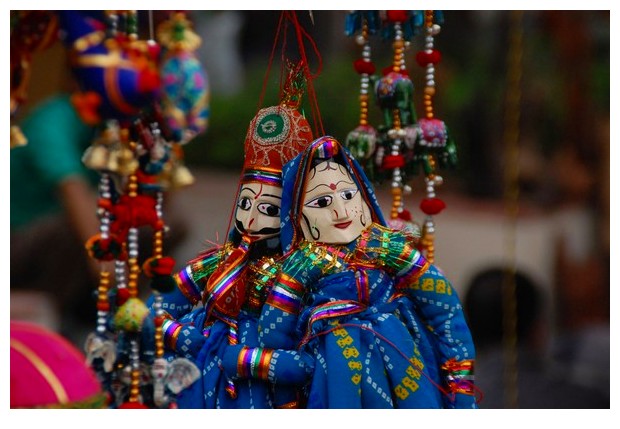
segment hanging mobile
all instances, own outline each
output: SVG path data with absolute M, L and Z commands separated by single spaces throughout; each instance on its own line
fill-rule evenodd
M 420 208 L 426 216 L 422 233 L 421 246 L 428 261 L 433 263 L 435 258 L 435 249 L 434 245 L 435 229 L 434 216 L 440 213 L 445 207 L 444 201 L 436 196 L 436 187 L 443 183 L 443 178 L 437 173 L 440 167 L 455 167 L 457 162 L 456 147 L 448 132 L 448 128 L 442 120 L 436 118 L 433 107 L 433 98 L 436 92 L 435 68 L 441 59 L 441 55 L 434 45 L 434 37 L 440 32 L 441 28 L 437 22 L 442 22 L 442 15 L 440 11 L 425 10 L 424 15 L 424 32 L 425 40 L 424 49 L 417 53 L 416 60 L 419 65 L 425 68 L 424 111 L 424 117 L 418 120 L 418 137 L 414 151 L 414 163 L 422 165 L 422 169 L 425 176 L 426 194 L 420 204 Z
M 375 74 L 376 68 L 371 58 L 370 35 L 377 33 L 380 27 L 379 15 L 377 11 L 353 11 L 347 15 L 345 33 L 348 37 L 356 34 L 355 39 L 356 43 L 362 47 L 362 57 L 354 61 L 353 65 L 355 70 L 360 76 L 360 93 L 359 98 L 360 108 L 359 125 L 348 134 L 345 140 L 345 146 L 361 164 L 370 179 L 374 181 L 374 164 L 373 160 L 377 146 L 377 131 L 369 122 L 369 91 L 372 85 L 371 76 Z

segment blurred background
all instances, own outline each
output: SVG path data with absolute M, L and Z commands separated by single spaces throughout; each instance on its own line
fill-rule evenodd
M 610 221 L 610 11 L 524 11 L 516 27 L 512 11 L 445 11 L 440 33 L 434 39 L 443 57 L 436 69 L 435 113 L 446 122 L 458 147 L 459 167 L 442 173 L 445 182 L 437 191 L 448 207 L 436 217 L 436 261 L 456 288 L 467 312 L 478 351 L 476 378 L 484 396 L 480 408 L 608 408 L 610 395 Z M 213 242 L 222 242 L 228 228 L 243 157 L 243 144 L 248 123 L 257 111 L 280 15 L 280 11 L 187 11 L 203 43 L 196 53 L 206 69 L 210 87 L 210 115 L 208 129 L 185 146 L 185 163 L 195 178 L 195 183 L 170 195 L 165 212 L 171 227 L 171 238 L 166 244 L 179 267 Z M 359 78 L 351 63 L 360 56 L 360 47 L 344 31 L 346 11 L 296 11 L 300 21 L 317 44 L 323 68 L 314 85 L 324 130 L 342 142 L 358 122 Z M 67 336 L 81 348 L 84 335 L 94 327 L 95 305 L 86 298 L 79 298 L 74 313 L 59 301 L 52 281 L 47 291 L 23 287 L 11 274 L 11 317 L 38 320 Z M 59 42 L 33 56 L 27 100 L 20 108 L 14 122 L 20 124 L 39 104 L 67 88 L 66 48 Z M 505 271 L 515 272 L 516 342 L 507 347 L 501 289 L 506 281 Z M 424 41 L 417 36 L 405 54 L 420 115 L 424 75 L 414 58 Z M 520 110 L 515 151 L 509 151 L 507 94 L 518 97 Z M 271 67 L 262 107 L 276 103 L 280 65 L 276 61 Z M 424 217 L 417 207 L 425 189 L 422 179 L 412 182 L 413 192 L 404 203 L 417 221 Z M 373 61 L 377 64 L 390 64 L 390 44 L 372 41 Z M 59 249 L 80 242 L 63 230 L 53 239 Z M 18 261 L 13 224 L 21 223 L 11 211 L 11 264 Z M 376 186 L 385 212 L 390 206 L 389 184 Z M 506 171 L 518 166 L 517 194 L 506 181 Z M 18 187 L 11 164 L 11 203 Z M 519 72 L 520 86 L 511 88 L 509 78 Z M 71 276 L 70 260 L 59 275 Z M 371 108 L 371 115 L 378 123 L 379 111 Z M 149 27 L 142 13 L 140 29 Z M 319 62 L 309 54 L 313 71 Z M 21 262 L 36 270 L 32 260 Z

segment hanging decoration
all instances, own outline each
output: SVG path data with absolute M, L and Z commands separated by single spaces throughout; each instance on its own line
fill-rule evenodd
M 60 24 L 63 30 L 65 44 L 70 49 L 70 61 L 80 89 L 73 95 L 72 100 L 83 121 L 88 124 L 99 125 L 107 119 L 115 119 L 125 123 L 136 119 L 142 107 L 153 103 L 160 84 L 157 63 L 159 52 L 158 46 L 137 38 L 137 11 L 59 11 Z
M 445 203 L 436 196 L 436 188 L 442 184 L 442 178 L 439 174 L 439 168 L 454 168 L 457 162 L 456 147 L 444 122 L 436 118 L 433 108 L 433 97 L 436 91 L 435 68 L 441 59 L 441 55 L 434 45 L 434 37 L 440 32 L 443 16 L 440 11 L 353 11 L 346 16 L 345 34 L 356 37 L 356 42 L 362 46 L 362 57 L 354 62 L 355 71 L 361 76 L 360 98 L 360 121 L 358 126 L 348 134 L 345 144 L 375 182 L 389 181 L 391 186 L 392 204 L 390 212 L 390 225 L 397 229 L 408 228 L 421 237 L 419 245 L 429 262 L 434 262 L 434 216 L 443 210 Z M 420 33 L 424 33 L 424 48 L 416 54 L 416 61 L 425 70 L 425 87 L 423 93 L 424 116 L 418 119 L 414 101 L 414 85 L 407 70 L 405 52 L 411 47 L 412 39 Z M 405 196 L 412 193 L 411 179 L 422 171 L 426 193 L 420 204 L 420 208 L 425 215 L 423 226 L 414 221 L 410 211 L 405 204 Z M 378 76 L 370 55 L 370 36 L 378 34 L 385 41 L 391 42 L 392 52 L 392 64 L 382 69 L 382 76 Z M 373 84 L 375 103 L 380 108 L 382 123 L 374 128 L 369 122 L 369 88 Z
M 169 188 L 178 188 L 194 183 L 194 178 L 184 164 L 183 146 L 196 136 L 205 132 L 208 127 L 210 94 L 206 71 L 194 53 L 203 41 L 192 29 L 192 24 L 184 11 L 174 11 L 158 26 L 157 35 L 158 44 L 162 47 L 162 57 L 160 61 L 161 85 L 158 95 L 158 110 L 167 131 L 168 139 L 173 143 L 169 161 L 164 172 L 164 178 Z
M 457 160 L 456 147 L 450 136 L 445 122 L 435 117 L 433 106 L 433 98 L 435 94 L 435 66 L 441 61 L 441 54 L 434 46 L 434 36 L 438 34 L 441 28 L 437 22 L 442 22 L 442 16 L 438 11 L 426 10 L 424 14 L 424 24 L 425 42 L 424 49 L 418 52 L 416 56 L 417 63 L 426 69 L 424 95 L 424 117 L 418 121 L 418 137 L 414 155 L 414 162 L 421 164 L 425 176 L 426 190 L 426 197 L 420 202 L 420 208 L 426 216 L 424 223 L 422 239 L 422 247 L 426 250 L 428 259 L 434 262 L 434 237 L 435 227 L 433 216 L 440 213 L 445 207 L 445 203 L 436 196 L 436 186 L 440 186 L 443 182 L 443 178 L 438 173 L 439 167 L 456 167 Z
M 203 133 L 207 128 L 209 116 L 209 89 L 207 76 L 203 66 L 197 58 L 195 52 L 201 43 L 201 39 L 192 29 L 192 25 L 185 12 L 179 11 L 170 12 L 169 18 L 160 24 L 157 31 L 157 39 L 163 50 L 163 55 L 160 68 L 162 83 L 159 97 L 163 116 L 170 131 L 172 140 L 177 143 L 185 144 L 198 134 Z
M 160 49 L 152 34 L 150 40 L 139 40 L 137 11 L 109 11 L 59 11 L 80 91 L 72 99 L 80 115 L 85 122 L 101 127 L 100 135 L 83 154 L 83 163 L 100 174 L 99 195 L 97 213 L 100 220 L 100 232 L 87 241 L 86 248 L 91 257 L 101 262 L 100 282 L 97 293 L 97 326 L 86 342 L 87 359 L 96 371 L 110 397 L 109 406 L 115 408 L 169 408 L 175 406 L 175 395 L 199 377 L 198 369 L 190 361 L 180 358 L 170 361 L 163 359 L 163 318 L 156 310 L 153 316 L 142 300 L 139 285 L 142 278 L 147 279 L 155 296 L 172 288 L 175 284 L 172 275 L 176 261 L 163 253 L 166 228 L 163 211 L 164 194 L 169 188 L 192 183 L 191 174 L 185 169 L 186 180 L 180 180 L 182 153 L 179 147 L 188 140 L 177 139 L 163 108 L 160 69 Z M 152 253 L 147 257 L 140 252 L 138 236 L 142 229 L 152 232 Z M 195 134 L 204 131 L 204 127 L 195 127 Z
M 10 98 L 11 122 L 15 116 L 19 106 L 27 100 L 27 92 L 30 78 L 32 57 L 36 53 L 48 48 L 58 40 L 58 19 L 52 11 L 24 11 L 10 10 Z M 10 148 L 26 145 L 27 141 L 20 128 L 16 125 L 11 125 L 10 134 Z
M 354 61 L 354 69 L 360 76 L 360 93 L 359 97 L 360 107 L 359 125 L 346 136 L 345 145 L 351 152 L 354 157 L 359 161 L 371 180 L 375 177 L 372 159 L 377 145 L 377 130 L 369 122 L 369 103 L 370 99 L 369 92 L 371 85 L 371 76 L 375 74 L 376 69 L 371 57 L 371 49 L 369 36 L 377 33 L 380 28 L 380 19 L 377 11 L 358 11 L 347 15 L 345 32 L 349 37 L 357 32 L 356 43 L 362 47 L 361 58 Z

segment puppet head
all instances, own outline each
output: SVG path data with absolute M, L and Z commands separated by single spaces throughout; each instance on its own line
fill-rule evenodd
M 329 136 L 324 136 L 315 140 L 298 156 L 284 167 L 282 218 L 283 228 L 281 236 L 283 248 L 286 252 L 303 239 L 329 244 L 347 244 L 354 240 L 372 223 L 386 224 L 371 185 L 360 165 L 337 140 Z
M 302 197 L 302 214 L 301 227 L 306 240 L 332 244 L 345 244 L 355 240 L 372 221 L 369 205 L 363 200 L 359 187 L 347 169 L 343 158 L 338 156 L 339 146 L 330 141 L 316 149 L 314 154 Z
M 268 238 L 280 233 L 280 213 L 282 189 L 282 169 L 284 164 L 292 159 L 312 141 L 311 127 L 306 119 L 295 109 L 283 103 L 279 105 L 261 109 L 250 123 L 245 140 L 245 157 L 239 195 L 235 215 L 235 226 L 238 232 L 259 238 Z

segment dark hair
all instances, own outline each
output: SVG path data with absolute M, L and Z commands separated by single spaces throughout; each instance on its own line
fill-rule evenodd
M 503 287 L 506 277 L 506 271 L 500 268 L 495 268 L 481 272 L 474 277 L 467 288 L 464 303 L 464 309 L 467 316 L 474 342 L 478 348 L 493 344 L 501 343 L 504 331 L 503 326 L 504 305 L 503 300 Z M 532 332 L 532 328 L 539 318 L 542 301 L 542 295 L 532 279 L 518 271 L 514 276 L 515 286 L 516 310 L 516 327 L 517 341 L 522 342 L 527 340 Z

